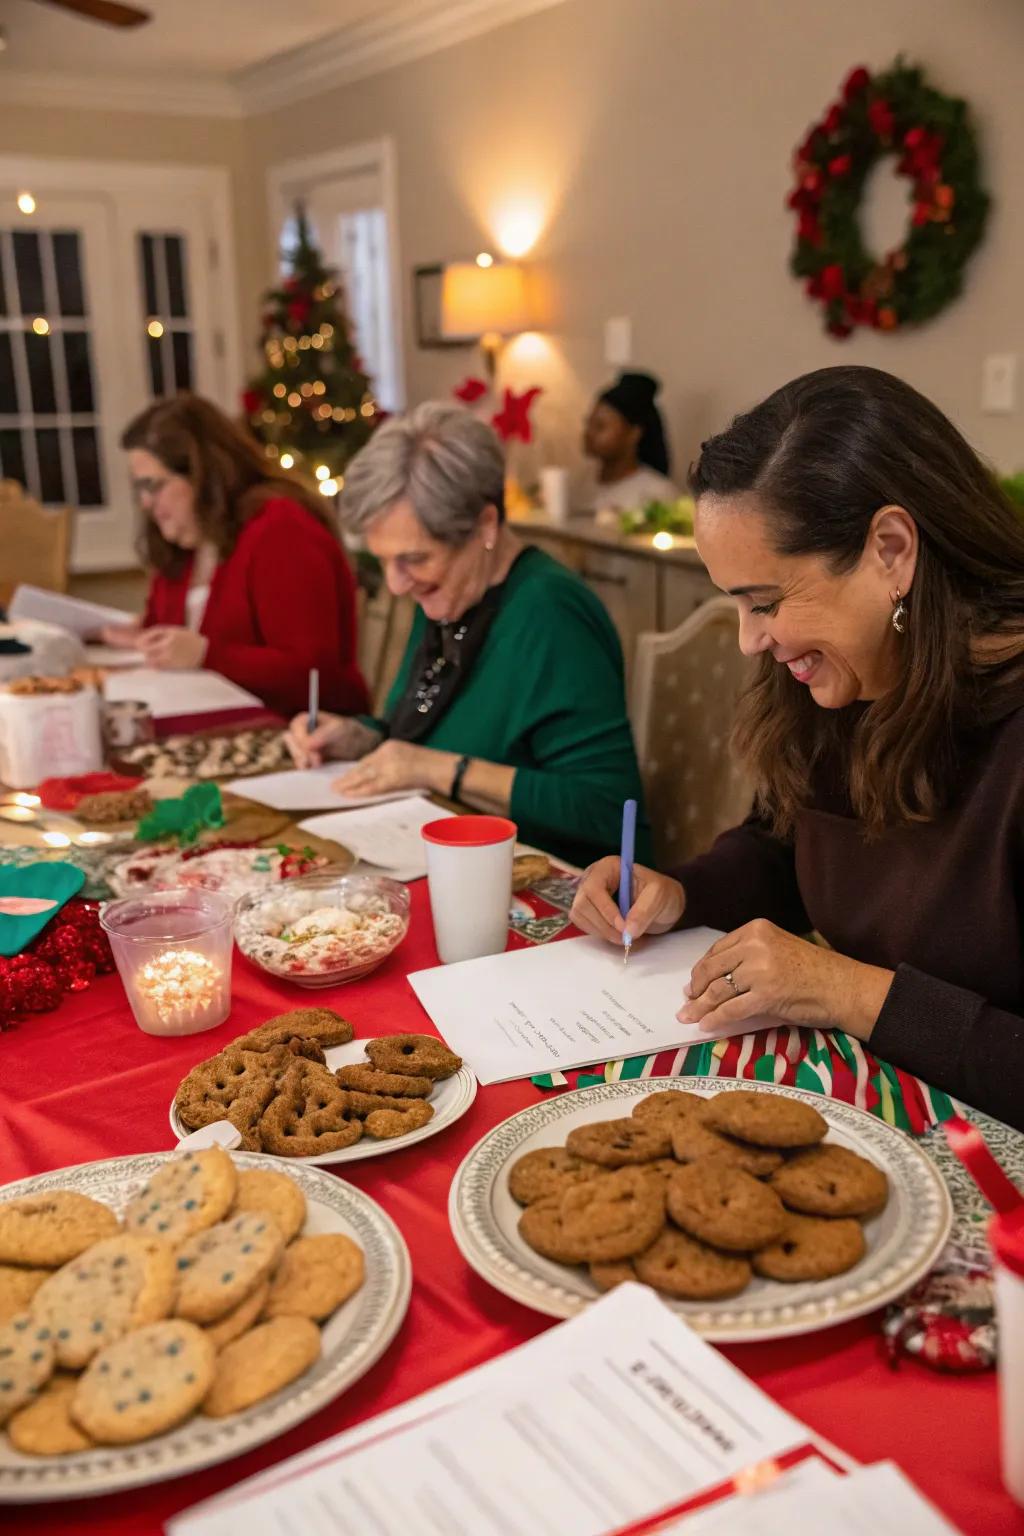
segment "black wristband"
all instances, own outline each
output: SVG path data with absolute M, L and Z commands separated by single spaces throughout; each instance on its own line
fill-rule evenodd
M 449 796 L 451 800 L 458 802 L 460 798 L 461 788 L 465 774 L 472 760 L 469 756 L 462 756 L 456 765 L 453 776 Z

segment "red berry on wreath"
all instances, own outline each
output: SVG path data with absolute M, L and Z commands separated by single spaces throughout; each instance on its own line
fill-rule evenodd
M 846 282 L 842 266 L 836 262 L 825 267 L 820 274 L 822 296 L 830 300 L 841 298 L 846 290 Z
M 829 161 L 827 167 L 829 175 L 836 178 L 840 178 L 849 174 L 853 164 L 852 156 L 848 153 L 835 157 Z
M 829 322 L 827 329 L 830 334 L 839 339 L 847 339 L 852 333 L 852 327 L 848 324 L 839 320 L 834 320 Z
M 898 324 L 898 318 L 894 310 L 889 307 L 883 307 L 878 310 L 877 321 L 878 327 L 883 330 L 891 330 L 896 328 Z
M 841 104 L 835 102 L 829 109 L 823 122 L 822 126 L 826 134 L 832 135 L 837 133 L 843 122 L 843 110 Z
M 842 90 L 844 101 L 849 102 L 867 88 L 871 78 L 870 73 L 864 66 L 853 69 L 845 80 Z
M 881 98 L 877 98 L 869 103 L 867 111 L 869 123 L 873 130 L 880 138 L 888 140 L 892 137 L 895 126 L 895 117 L 892 109 L 888 102 Z
M 822 239 L 821 227 L 815 214 L 805 212 L 801 216 L 798 225 L 798 238 L 802 239 L 815 246 L 820 246 Z

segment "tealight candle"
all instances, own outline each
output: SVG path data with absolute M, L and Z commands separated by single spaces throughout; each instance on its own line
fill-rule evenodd
M 154 1035 L 183 1035 L 215 1027 L 227 1017 L 231 1004 L 230 992 L 233 903 L 217 893 L 195 889 L 178 889 L 112 902 L 103 908 L 100 920 L 110 939 L 113 954 L 136 1020 L 141 1030 Z

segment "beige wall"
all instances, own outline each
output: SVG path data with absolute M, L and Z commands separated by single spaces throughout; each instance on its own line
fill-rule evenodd
M 511 207 L 535 208 L 542 225 L 533 252 L 552 299 L 552 328 L 542 343 L 516 343 L 507 359 L 511 379 L 549 385 L 540 419 L 549 452 L 572 439 L 587 398 L 611 371 L 603 360 L 602 321 L 613 314 L 633 317 L 634 359 L 660 373 L 679 466 L 706 434 L 790 375 L 847 359 L 889 368 L 932 395 L 1003 469 L 1024 465 L 1023 417 L 980 413 L 980 364 L 989 351 L 1024 353 L 1024 201 L 1019 194 L 1024 138 L 1019 75 L 1024 52 L 1024 9 L 1018 0 L 664 0 L 570 0 L 562 5 L 464 44 L 246 123 L 254 167 L 390 133 L 397 146 L 403 293 L 407 310 L 411 266 L 492 246 Z M 863 333 L 842 344 L 822 335 L 818 314 L 786 271 L 793 221 L 784 208 L 792 148 L 855 63 L 882 69 L 901 51 L 924 62 L 939 87 L 966 95 L 976 111 L 995 205 L 985 245 L 974 259 L 963 299 L 918 333 L 890 337 Z M 406 329 L 409 400 L 446 391 L 476 361 L 472 353 L 417 352 Z M 267 250 L 267 231 L 253 226 L 253 250 Z
M 246 345 L 254 328 L 252 296 L 264 279 L 263 265 L 247 232 L 254 227 L 263 228 L 263 175 L 253 175 L 249 167 L 247 126 L 240 120 L 47 107 L 35 110 L 0 103 L 0 154 L 90 160 L 207 165 L 226 167 L 230 178 L 239 272 L 236 296 L 237 313 Z

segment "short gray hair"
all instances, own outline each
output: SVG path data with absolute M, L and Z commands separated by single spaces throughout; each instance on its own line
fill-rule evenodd
M 470 536 L 484 508 L 492 503 L 504 517 L 504 454 L 494 430 L 464 407 L 442 402 L 425 402 L 403 417 L 385 422 L 347 467 L 340 508 L 345 529 L 358 534 L 397 502 L 407 497 L 420 521 L 433 537 L 448 544 L 461 544 Z

